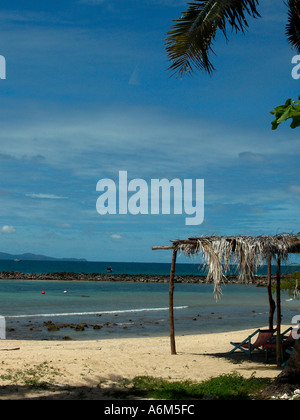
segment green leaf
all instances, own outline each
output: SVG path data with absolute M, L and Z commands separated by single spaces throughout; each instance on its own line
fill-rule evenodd
M 290 106 L 292 103 L 292 99 L 290 98 L 285 102 L 285 106 Z
M 279 125 L 289 119 L 292 119 L 290 126 L 293 129 L 300 126 L 300 94 L 299 96 L 299 100 L 296 102 L 292 102 L 292 99 L 288 99 L 285 103 L 284 105 L 281 105 L 274 108 L 274 110 L 270 111 L 271 115 L 275 115 L 275 120 L 271 122 L 272 127 L 272 131 L 273 130 L 277 129 Z
M 293 129 L 300 126 L 300 115 L 296 116 L 295 116 L 292 121 L 291 125 L 290 125 L 292 129 Z

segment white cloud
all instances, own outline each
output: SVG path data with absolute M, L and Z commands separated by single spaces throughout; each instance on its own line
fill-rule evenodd
M 109 236 L 113 239 L 120 239 L 123 237 L 121 235 L 117 234 L 112 234 Z
M 70 168 L 78 175 L 96 170 L 93 176 L 100 173 L 98 159 L 100 154 L 105 152 L 108 158 L 101 162 L 102 166 L 102 174 L 106 170 L 103 165 L 112 166 L 109 157 L 114 155 L 114 165 L 121 168 L 134 167 L 143 174 L 146 169 L 153 171 L 153 160 L 160 156 L 164 167 L 178 168 L 178 161 L 182 163 L 182 156 L 186 156 L 187 146 L 198 152 L 188 156 L 188 167 L 199 167 L 199 155 L 201 155 L 201 167 L 222 161 L 227 157 L 233 158 L 236 150 L 242 143 L 247 144 L 248 137 L 241 138 L 238 132 L 235 136 L 221 125 L 212 127 L 208 122 L 181 118 L 176 115 L 169 115 L 160 109 L 153 109 L 146 107 L 138 109 L 129 107 L 124 113 L 124 109 L 116 109 L 97 110 L 85 115 L 77 115 L 76 119 L 65 113 L 63 121 L 58 114 L 54 114 L 50 121 L 41 116 L 35 123 L 34 128 L 29 119 L 20 123 L 17 127 L 2 127 L 2 133 L 0 137 L 3 153 L 18 157 L 24 155 L 26 151 L 34 149 L 36 153 L 45 157 L 45 161 L 65 169 Z M 222 146 L 227 140 L 227 148 Z M 68 159 L 66 159 L 66 150 L 68 150 Z M 84 153 L 90 154 L 88 159 Z M 56 133 L 60 133 L 59 139 Z
M 16 230 L 13 226 L 5 225 L 3 227 L 2 225 L 1 232 L 2 233 L 14 233 Z
M 226 163 L 226 159 L 235 159 L 237 155 L 237 150 L 246 150 L 238 154 L 243 159 L 262 161 L 267 156 L 293 156 L 299 152 L 299 139 L 289 139 L 282 142 L 280 134 L 275 148 L 271 130 L 269 136 L 253 131 L 241 131 L 237 129 L 232 132 L 232 128 L 220 123 L 213 126 L 207 121 L 173 115 L 162 108 L 155 109 L 146 106 L 138 108 L 129 107 L 125 110 L 121 108 L 88 110 L 86 114 L 79 114 L 75 111 L 65 112 L 62 119 L 59 111 L 48 110 L 51 117 L 51 121 L 44 115 L 38 115 L 37 119 L 33 125 L 29 114 L 26 121 L 21 121 L 14 127 L 9 124 L 3 124 L 0 138 L 3 155 L 11 155 L 20 158 L 30 150 L 34 149 L 36 154 L 44 157 L 44 161 L 65 168 L 70 168 L 77 174 L 81 174 L 86 163 L 90 172 L 95 166 L 95 160 L 105 153 L 108 157 L 104 162 L 110 166 L 109 157 L 115 155 L 114 162 L 116 166 L 122 163 L 123 168 L 128 165 L 130 158 L 138 165 L 144 168 L 147 163 L 153 166 L 153 158 L 156 158 L 158 153 L 168 166 L 178 166 L 178 161 L 183 165 L 182 156 L 187 156 L 187 148 L 197 152 L 188 155 L 188 167 L 194 166 L 199 167 L 199 159 L 201 155 L 201 167 L 213 164 Z M 90 162 L 83 158 L 85 153 L 90 153 Z M 247 150 L 251 141 L 252 151 Z M 117 161 L 116 151 L 121 160 Z M 68 150 L 68 159 L 66 159 L 66 150 Z M 99 163 L 95 169 L 99 169 Z
M 6 23 L 26 23 L 31 22 L 29 23 L 37 22 L 41 23 L 41 21 L 46 21 L 47 18 L 45 13 L 43 12 L 30 12 L 23 10 L 22 12 L 18 12 L 14 10 L 2 10 L 0 13 L 0 21 Z
M 60 199 L 67 199 L 67 197 L 59 196 L 51 194 L 45 194 L 39 193 L 37 194 L 33 193 L 29 193 L 31 194 L 26 194 L 26 196 L 31 198 L 46 199 L 55 199 L 53 200 Z
M 265 161 L 265 156 L 261 154 L 257 153 L 249 152 L 250 151 L 247 151 L 239 153 L 239 158 L 244 159 L 250 161 L 257 162 L 261 162 Z

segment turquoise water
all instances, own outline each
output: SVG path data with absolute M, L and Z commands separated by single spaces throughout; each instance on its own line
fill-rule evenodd
M 20 281 L 6 281 L 0 281 L 0 315 L 6 317 L 7 339 L 61 339 L 68 337 L 74 340 L 83 340 L 122 337 L 169 335 L 168 308 L 168 284 L 105 282 Z M 175 326 L 176 334 L 188 334 L 235 330 L 246 328 L 258 328 L 268 324 L 268 301 L 266 289 L 248 285 L 227 285 L 223 287 L 223 296 L 217 303 L 214 298 L 212 285 L 198 284 L 176 284 L 174 297 L 175 311 Z M 51 272 L 106 273 L 107 267 L 111 266 L 115 274 L 169 274 L 170 263 L 77 262 L 57 261 L 11 261 L 0 261 L 0 271 L 13 271 L 41 273 Z M 289 324 L 293 316 L 298 314 L 300 301 L 290 301 L 288 296 L 284 296 L 282 306 L 283 322 Z M 180 264 L 176 264 L 176 274 L 204 274 L 202 267 L 197 264 Z M 65 326 L 57 331 L 48 331 L 44 323 L 49 321 Z M 85 326 L 82 332 L 70 327 L 70 324 Z M 263 266 L 258 273 L 265 274 L 266 270 Z M 293 268 L 288 267 L 288 272 Z
M 106 282 L 18 281 L 0 281 L 0 315 L 6 317 L 7 339 L 61 339 L 68 337 L 74 340 L 83 340 L 122 337 L 157 336 L 169 334 L 168 311 L 168 284 Z M 246 328 L 257 328 L 266 326 L 268 322 L 268 300 L 266 288 L 258 288 L 252 285 L 224 285 L 222 298 L 217 302 L 214 298 L 212 285 L 200 284 L 176 284 L 174 296 L 175 314 L 175 334 L 208 333 L 235 330 Z M 291 300 L 288 296 L 283 295 L 282 304 L 283 322 L 289 324 L 293 316 L 298 314 L 300 302 Z M 44 323 L 50 321 L 57 324 L 85 324 L 84 331 L 77 331 L 67 326 L 57 331 L 48 332 Z

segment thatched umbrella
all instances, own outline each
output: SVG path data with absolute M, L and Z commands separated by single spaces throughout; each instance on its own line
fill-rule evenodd
M 280 328 L 281 324 L 280 283 L 280 267 L 282 262 L 287 262 L 289 253 L 300 253 L 300 241 L 298 236 L 291 234 L 281 234 L 273 236 L 259 236 L 255 237 L 249 236 L 211 236 L 193 237 L 186 240 L 179 240 L 171 241 L 173 245 L 167 246 L 161 246 L 153 247 L 152 250 L 163 249 L 172 249 L 173 253 L 170 276 L 169 301 L 170 337 L 171 341 L 171 353 L 176 355 L 174 327 L 173 304 L 173 297 L 176 259 L 178 251 L 188 256 L 197 256 L 201 255 L 204 263 L 204 267 L 208 270 L 207 281 L 212 281 L 214 285 L 214 293 L 217 300 L 221 293 L 221 286 L 226 280 L 226 275 L 229 271 L 232 265 L 236 266 L 238 271 L 240 280 L 246 282 L 253 279 L 255 273 L 260 265 L 268 263 L 269 291 L 269 297 L 270 303 L 274 307 L 270 297 L 271 277 L 271 259 L 275 261 L 277 266 L 276 281 L 277 303 L 277 364 L 281 365 L 281 357 Z

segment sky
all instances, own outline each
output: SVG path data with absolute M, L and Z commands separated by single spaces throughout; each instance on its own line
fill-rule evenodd
M 284 232 L 299 233 L 300 181 L 299 177 L 300 131 L 292 130 L 287 122 L 272 132 L 270 111 L 288 98 L 298 99 L 300 81 L 292 78 L 292 59 L 297 53 L 289 47 L 285 35 L 287 8 L 282 0 L 264 0 L 259 7 L 260 19 L 249 18 L 249 30 L 245 35 L 230 33 L 228 43 L 220 33 L 216 40 L 212 59 L 216 70 L 211 76 L 203 73 L 181 79 L 171 76 L 165 45 L 166 34 L 172 23 L 186 8 L 186 0 L 59 0 L 32 1 L 11 0 L 0 5 L 0 54 L 6 59 L 6 79 L 0 80 L 0 200 L 0 251 L 16 254 L 29 252 L 56 257 L 73 257 L 96 261 L 170 262 L 170 253 L 152 251 L 152 246 L 169 244 L 170 240 L 205 235 L 271 235 Z M 204 219 L 201 225 L 185 225 L 185 214 L 99 214 L 95 206 L 101 193 L 95 189 L 100 179 L 112 179 L 118 188 L 119 171 L 127 171 L 128 181 L 142 178 L 150 187 L 152 179 L 204 180 Z

